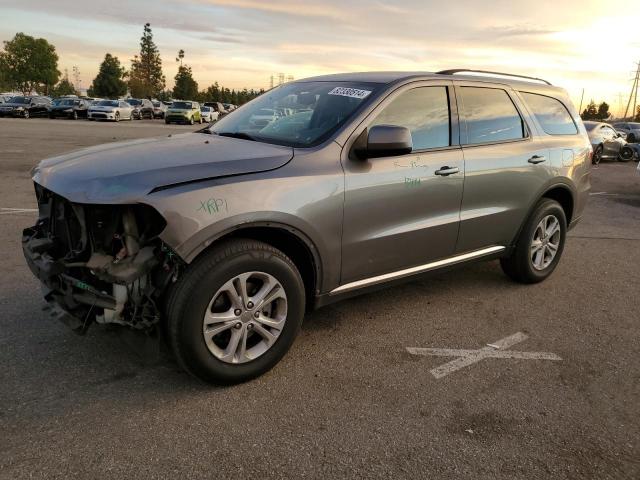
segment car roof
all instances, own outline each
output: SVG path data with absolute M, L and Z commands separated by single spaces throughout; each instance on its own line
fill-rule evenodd
M 535 79 L 527 77 L 507 77 L 507 73 L 502 74 L 490 72 L 489 74 L 479 71 L 474 74 L 447 74 L 419 71 L 372 71 L 368 72 L 358 72 L 331 74 L 301 79 L 294 82 L 328 81 L 343 82 L 357 82 L 387 84 L 397 83 L 414 80 L 427 80 L 431 79 L 486 82 L 508 85 L 518 89 L 526 88 L 528 90 L 552 91 L 565 92 L 561 88 L 551 85 L 540 79 Z

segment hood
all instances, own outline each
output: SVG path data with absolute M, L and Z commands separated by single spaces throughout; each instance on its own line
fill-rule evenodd
M 117 204 L 137 203 L 155 188 L 230 175 L 248 174 L 278 168 L 289 162 L 293 156 L 293 148 L 199 133 L 187 133 L 168 137 L 145 139 L 101 145 L 44 160 L 33 170 L 33 181 L 75 203 Z

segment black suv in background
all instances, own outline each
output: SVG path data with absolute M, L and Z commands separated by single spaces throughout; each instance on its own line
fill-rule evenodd
M 154 105 L 150 100 L 146 99 L 139 99 L 129 98 L 124 100 L 131 105 L 135 109 L 133 114 L 134 118 L 141 119 L 145 118 L 152 119 L 154 118 Z
M 87 112 L 90 105 L 90 102 L 84 99 L 74 98 L 64 98 L 55 100 L 49 110 L 49 118 L 53 118 L 64 117 L 76 120 L 79 118 L 87 118 Z
M 34 116 L 47 116 L 51 101 L 48 97 L 38 96 L 14 96 L 0 106 L 0 117 L 9 116 L 27 118 Z

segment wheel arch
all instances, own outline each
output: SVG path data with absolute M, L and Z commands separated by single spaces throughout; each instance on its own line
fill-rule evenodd
M 221 231 L 207 241 L 205 247 L 189 256 L 188 263 L 191 263 L 206 252 L 223 241 L 236 238 L 241 238 L 262 241 L 281 251 L 291 259 L 300 272 L 305 287 L 307 308 L 312 309 L 315 298 L 321 290 L 322 282 L 322 261 L 320 253 L 314 242 L 301 230 L 284 223 L 267 221 L 246 223 Z
M 572 220 L 576 201 L 576 192 L 568 183 L 559 182 L 547 186 L 544 188 L 531 204 L 528 209 L 527 214 L 522 221 L 512 242 L 512 245 L 515 245 L 526 223 L 531 216 L 536 206 L 542 198 L 546 198 L 554 200 L 558 202 L 564 210 L 567 222 L 567 226 L 569 226 Z

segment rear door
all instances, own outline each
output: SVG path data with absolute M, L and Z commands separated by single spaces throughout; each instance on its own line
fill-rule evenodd
M 461 122 L 461 140 L 465 166 L 464 195 L 462 200 L 460 230 L 456 251 L 461 253 L 495 245 L 505 246 L 511 243 L 528 212 L 531 202 L 553 174 L 548 161 L 548 148 L 535 136 L 531 121 L 515 93 L 506 85 L 494 85 L 483 82 L 470 82 L 460 81 L 455 83 Z
M 348 143 L 343 152 L 342 162 L 345 172 L 345 193 L 342 268 L 342 284 L 419 265 L 450 256 L 454 253 L 459 223 L 459 214 L 464 174 L 462 155 L 458 140 L 456 105 L 451 82 L 440 81 L 415 83 L 401 87 L 386 98 L 354 132 L 353 139 L 369 127 L 382 124 L 404 126 L 411 130 L 414 150 L 408 155 L 361 160 L 350 156 Z M 452 173 L 446 176 L 437 174 L 444 167 L 450 167 Z

